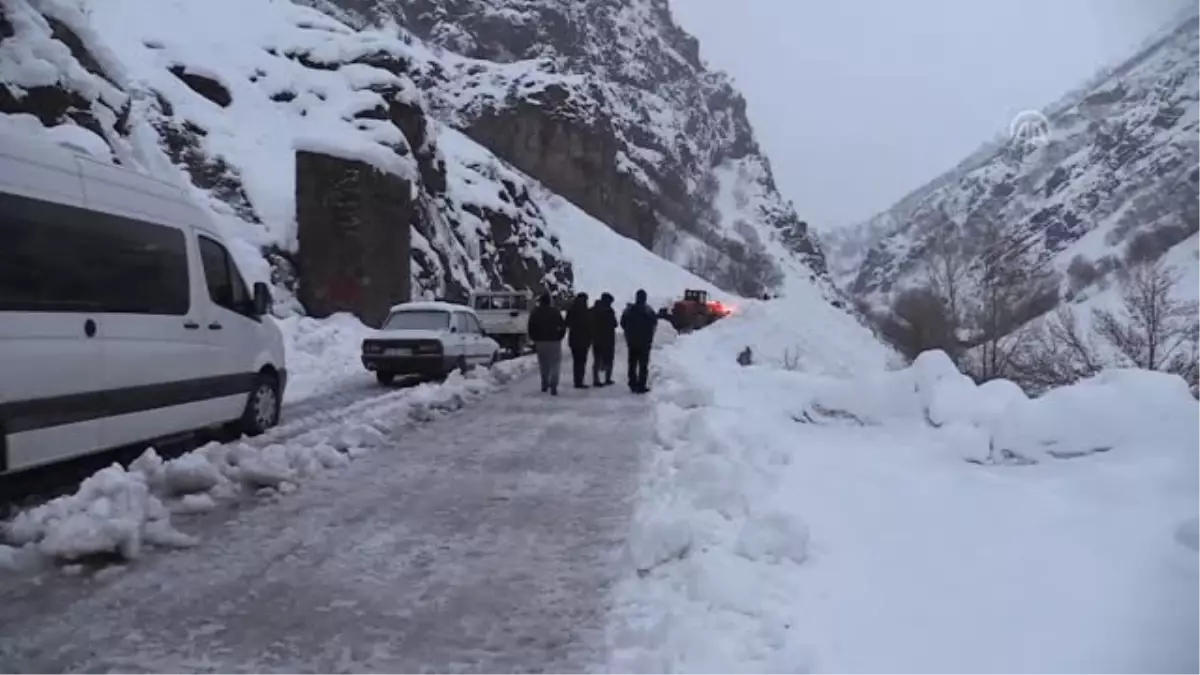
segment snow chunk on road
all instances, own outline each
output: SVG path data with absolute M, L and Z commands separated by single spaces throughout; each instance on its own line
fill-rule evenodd
M 219 470 L 201 453 L 188 453 L 165 464 L 163 475 L 166 490 L 173 495 L 186 496 L 209 491 L 221 483 L 223 478 Z
M 145 542 L 164 545 L 187 546 L 196 542 L 169 525 L 169 513 L 161 501 L 151 493 L 143 474 L 128 471 L 115 464 L 98 472 L 84 481 L 76 494 L 56 500 L 18 515 L 8 529 L 8 539 L 19 545 L 35 545 L 39 552 L 51 558 L 71 561 L 91 556 L 108 554 L 130 559 L 138 557 Z

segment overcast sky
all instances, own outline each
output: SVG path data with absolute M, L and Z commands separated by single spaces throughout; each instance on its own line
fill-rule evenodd
M 747 99 L 750 118 L 769 157 L 781 191 L 794 202 L 802 219 L 821 229 L 859 222 L 890 206 L 903 195 L 957 163 L 986 140 L 1005 131 L 1016 112 L 1043 107 L 1092 75 L 1098 68 L 1131 54 L 1141 40 L 1195 0 L 670 0 L 678 22 L 701 40 L 701 55 L 710 66 L 730 72 Z

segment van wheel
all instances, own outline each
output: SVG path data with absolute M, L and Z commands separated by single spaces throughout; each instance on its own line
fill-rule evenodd
M 375 375 L 378 383 L 385 386 L 389 386 L 392 385 L 395 379 L 395 374 L 390 372 L 382 371 L 376 371 Z
M 242 433 L 248 436 L 256 436 L 277 425 L 279 420 L 281 404 L 278 391 L 278 384 L 275 377 L 267 374 L 261 374 L 256 380 L 247 402 L 243 415 L 237 426 Z

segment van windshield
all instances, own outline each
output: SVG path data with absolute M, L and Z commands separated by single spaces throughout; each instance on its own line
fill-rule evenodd
M 475 298 L 474 308 L 478 310 L 523 310 L 527 309 L 528 301 L 527 297 L 523 294 L 518 294 L 514 295 L 482 295 Z
M 449 328 L 450 318 L 449 312 L 428 310 L 420 311 L 406 311 L 396 312 L 390 315 L 382 328 L 386 330 L 436 330 Z

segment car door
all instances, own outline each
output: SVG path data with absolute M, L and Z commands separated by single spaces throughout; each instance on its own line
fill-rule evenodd
M 461 357 L 469 363 L 471 359 L 471 339 L 469 333 L 470 328 L 466 320 L 466 312 L 455 311 L 451 313 L 452 331 L 447 338 L 448 346 L 452 347 L 452 355 L 456 358 Z
M 235 389 L 232 383 L 239 381 L 244 382 L 244 391 L 238 394 L 224 397 L 219 401 L 220 410 L 213 414 L 219 414 L 222 420 L 232 420 L 242 413 L 249 390 L 255 376 L 255 360 L 258 355 L 258 345 L 263 344 L 261 333 L 264 329 L 261 318 L 255 316 L 252 296 L 231 254 L 223 244 L 213 237 L 200 232 L 197 237 L 207 299 L 203 331 L 210 345 L 218 354 L 218 374 Z
M 462 313 L 466 324 L 466 333 L 469 337 L 469 347 L 471 354 L 471 358 L 474 363 L 486 363 L 490 361 L 494 350 L 491 339 L 485 335 L 481 325 L 476 316 L 468 313 Z
M 102 447 L 100 431 L 105 410 L 98 288 L 92 276 L 95 235 L 86 222 L 73 217 L 80 209 L 0 191 L 0 403 L 0 473 L 51 462 L 90 452 Z

